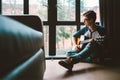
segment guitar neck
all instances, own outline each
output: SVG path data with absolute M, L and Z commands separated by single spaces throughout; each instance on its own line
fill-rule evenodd
M 89 43 L 89 39 L 87 40 L 81 41 L 80 44 L 82 44 Z

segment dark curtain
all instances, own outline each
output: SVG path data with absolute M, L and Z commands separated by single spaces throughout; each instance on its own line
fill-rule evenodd
M 100 10 L 101 24 L 105 27 L 106 31 L 107 39 L 107 46 L 106 46 L 108 50 L 108 51 L 107 55 L 115 59 L 118 59 L 120 56 L 119 57 L 120 53 L 120 45 L 119 47 L 120 43 L 120 8 L 119 10 L 120 4 L 120 0 L 100 0 Z

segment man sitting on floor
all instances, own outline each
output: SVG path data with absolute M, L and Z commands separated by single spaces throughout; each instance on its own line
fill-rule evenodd
M 83 14 L 85 27 L 79 30 L 75 33 L 73 35 L 73 40 L 74 50 L 71 50 L 66 53 L 67 54 L 67 58 L 64 60 L 59 61 L 59 64 L 64 67 L 68 69 L 68 70 L 72 70 L 74 64 L 82 61 L 90 61 L 94 59 L 96 57 L 101 57 L 101 53 L 103 52 L 101 52 L 103 48 L 103 44 L 104 40 L 101 40 L 101 42 L 97 41 L 97 37 L 99 41 L 99 37 L 100 38 L 102 39 L 105 35 L 105 32 L 104 27 L 96 25 L 95 23 L 96 19 L 96 13 L 94 11 L 90 10 Z M 79 44 L 77 44 L 77 38 L 81 36 L 82 35 L 86 36 L 84 37 L 88 39 L 86 43 L 84 45 L 80 45 L 82 42 Z

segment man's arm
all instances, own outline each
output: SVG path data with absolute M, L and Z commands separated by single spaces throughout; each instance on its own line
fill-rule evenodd
M 73 50 L 75 50 L 79 52 L 80 51 L 82 47 L 80 46 L 78 42 L 78 38 L 77 37 L 73 37 L 72 39 L 73 45 Z
M 88 29 L 88 27 L 85 27 L 81 29 L 74 33 L 72 39 L 73 45 L 73 49 L 77 51 L 79 50 L 80 51 L 82 47 L 79 45 L 80 40 L 80 36 L 83 35 L 84 35 L 84 34 Z M 78 40 L 79 37 L 79 42 Z
M 76 37 L 72 37 L 73 46 L 74 45 L 78 45 L 77 42 L 77 38 Z

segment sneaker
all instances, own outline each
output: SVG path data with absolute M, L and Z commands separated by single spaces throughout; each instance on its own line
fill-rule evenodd
M 62 61 L 64 60 L 60 61 L 59 60 L 59 64 L 70 71 L 72 71 L 73 66 L 74 65 L 66 60 Z

